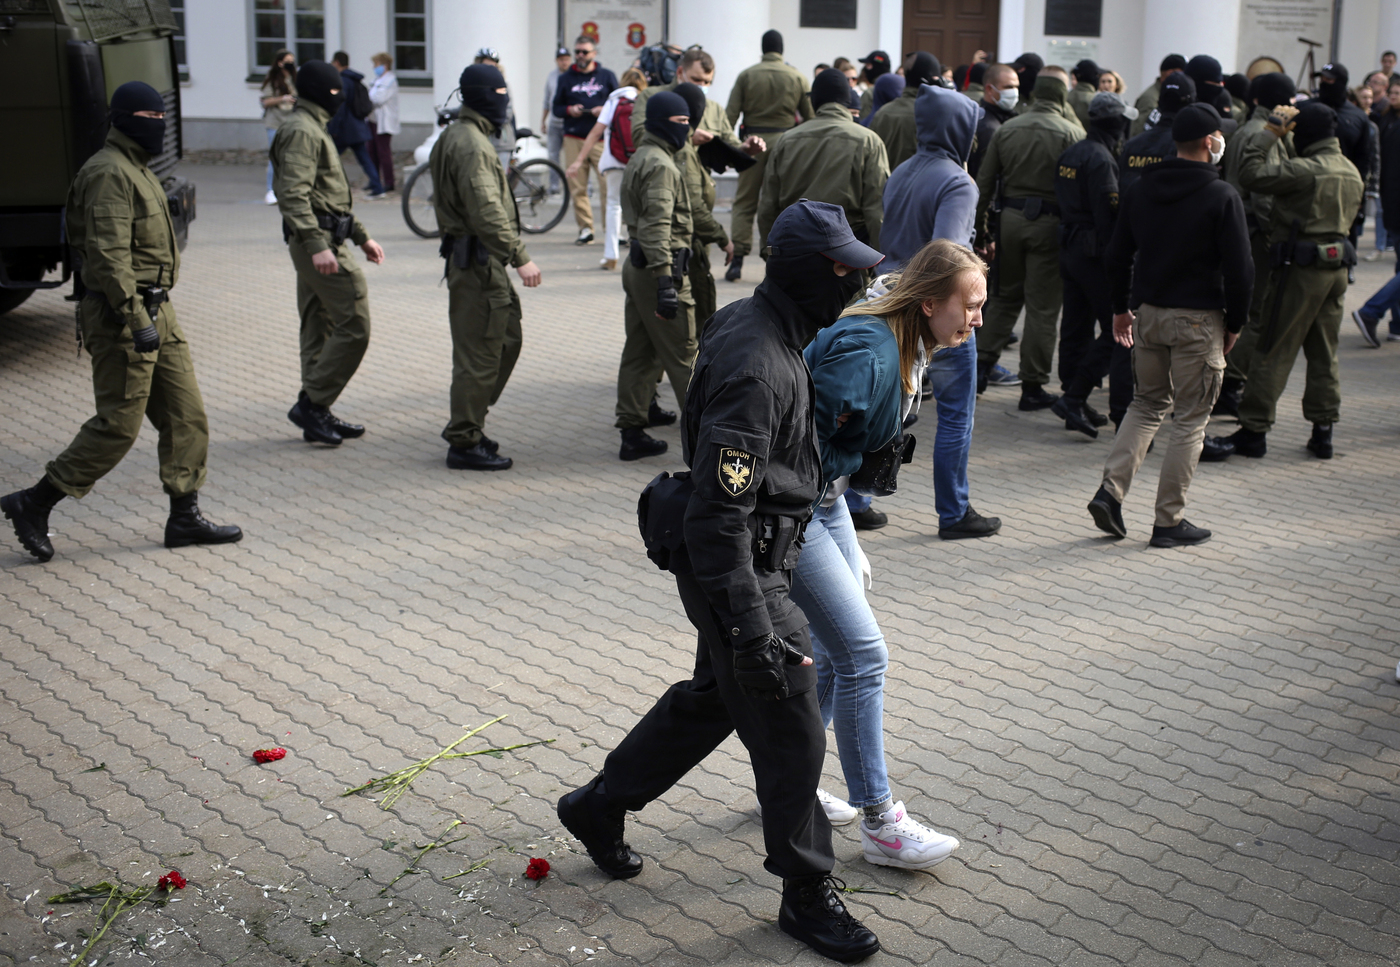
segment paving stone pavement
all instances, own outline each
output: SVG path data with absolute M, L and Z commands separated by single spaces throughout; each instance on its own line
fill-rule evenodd
M 665 458 L 620 463 L 611 413 L 622 326 L 619 278 L 596 268 L 600 247 L 575 248 L 569 225 L 530 243 L 545 285 L 523 292 L 526 344 L 517 371 L 487 429 L 517 461 L 512 472 L 477 476 L 443 468 L 450 349 L 436 244 L 409 235 L 393 202 L 359 206 L 389 260 L 368 270 L 375 331 L 367 359 L 336 410 L 370 431 L 335 451 L 307 446 L 284 416 L 298 389 L 293 276 L 256 168 L 190 166 L 201 203 L 174 300 L 193 353 L 214 431 L 205 512 L 247 530 L 239 545 L 166 551 L 152 431 L 84 502 L 64 501 L 52 518 L 57 558 L 42 566 L 0 541 L 0 961 L 68 964 L 94 926 L 95 904 L 53 906 L 50 894 L 108 878 L 139 886 L 176 867 L 190 883 L 161 909 L 144 904 L 114 924 L 95 960 L 203 964 L 812 964 L 824 962 L 780 933 L 743 749 L 732 739 L 673 791 L 628 822 L 647 869 L 632 882 L 609 882 L 556 823 L 554 800 L 589 777 L 653 698 L 688 671 L 694 640 L 671 583 L 644 558 L 634 522 L 635 494 L 656 471 L 679 466 L 677 431 Z M 992 389 L 980 403 L 971 471 L 975 506 L 1006 521 L 993 540 L 939 542 L 926 444 L 887 509 L 891 525 L 862 537 L 876 574 L 871 598 L 891 647 L 886 723 L 891 779 L 914 815 L 964 841 L 954 858 L 925 875 L 866 865 L 852 826 L 836 832 L 838 872 L 886 950 L 871 962 L 950 965 L 1392 965 L 1400 948 L 1400 813 L 1396 595 L 1400 345 L 1367 351 L 1348 320 L 1340 338 L 1346 405 L 1333 462 L 1309 457 L 1295 371 L 1267 459 L 1201 467 L 1191 494 L 1190 519 L 1216 530 L 1212 543 L 1172 552 L 1147 549 L 1158 455 L 1125 505 L 1130 539 L 1105 541 L 1084 511 L 1111 441 L 1064 432 L 1049 414 L 1017 412 L 1015 391 Z M 71 310 L 58 293 L 42 293 L 0 321 L 0 493 L 30 484 L 91 411 L 87 363 L 74 354 Z M 549 741 L 543 746 L 437 764 L 391 809 L 345 790 L 431 754 L 496 716 L 508 716 L 461 749 Z M 1390 268 L 1363 264 L 1347 308 L 1361 304 Z M 522 877 L 529 857 L 547 857 L 554 871 L 538 885 Z M 257 766 L 251 751 L 285 746 L 285 760 Z M 844 790 L 832 744 L 825 785 Z M 718 285 L 725 301 L 749 293 L 750 282 Z

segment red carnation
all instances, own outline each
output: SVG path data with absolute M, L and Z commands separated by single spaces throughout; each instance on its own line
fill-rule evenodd
M 164 890 L 181 889 L 185 888 L 187 884 L 187 880 L 182 874 L 172 869 L 169 873 L 159 878 L 157 885 L 158 889 Z
M 266 763 L 284 758 L 286 754 L 286 750 L 282 748 L 272 748 L 268 749 L 256 750 L 253 754 L 254 760 L 259 763 Z
M 547 860 L 540 858 L 531 858 L 524 874 L 526 878 L 537 881 L 544 879 L 550 873 L 550 865 Z

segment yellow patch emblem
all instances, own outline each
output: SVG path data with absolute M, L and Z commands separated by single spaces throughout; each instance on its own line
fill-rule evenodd
M 753 455 L 737 448 L 721 447 L 718 464 L 718 478 L 723 489 L 732 496 L 737 497 L 749 489 L 754 477 L 755 459 Z

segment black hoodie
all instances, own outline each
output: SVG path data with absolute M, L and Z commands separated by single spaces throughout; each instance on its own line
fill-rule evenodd
M 1160 308 L 1223 309 L 1226 329 L 1238 334 L 1247 318 L 1255 278 L 1243 205 L 1236 190 L 1221 178 L 1216 165 L 1170 157 L 1146 169 L 1122 197 L 1115 230 L 1104 259 L 1112 289 L 1113 311 L 1118 314 L 1146 303 Z

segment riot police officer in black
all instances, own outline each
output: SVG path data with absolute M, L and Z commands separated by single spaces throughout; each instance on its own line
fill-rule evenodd
M 699 634 L 693 677 L 672 686 L 610 754 L 600 775 L 558 801 L 559 820 L 582 842 L 599 869 L 619 879 L 638 875 L 643 862 L 624 842 L 624 817 L 660 797 L 736 730 L 752 759 L 767 851 L 764 868 L 784 880 L 778 926 L 825 956 L 850 963 L 878 951 L 879 940 L 847 911 L 830 876 L 834 863 L 829 822 L 816 794 L 826 746 L 806 618 L 788 595 L 803 528 L 824 488 L 812 412 L 811 378 L 800 352 L 819 329 L 831 324 L 862 285 L 859 270 L 875 266 L 883 256 L 856 239 L 840 206 L 802 199 L 780 213 L 769 233 L 766 276 L 752 297 L 729 304 L 713 315 L 704 332 L 687 396 L 682 426 L 683 455 L 691 470 L 688 481 L 660 476 L 647 488 L 639 514 L 644 534 L 684 536 L 684 546 L 666 536 L 648 539 L 648 555 L 675 574 L 683 606 Z
M 1174 72 L 1162 80 L 1159 100 L 1147 130 L 1127 141 L 1120 157 L 1119 192 L 1124 195 L 1146 167 L 1176 155 L 1175 144 L 1172 139 L 1172 124 L 1180 108 L 1196 101 L 1196 86 L 1192 79 L 1182 72 Z

